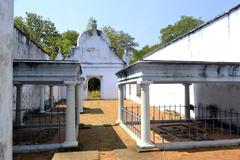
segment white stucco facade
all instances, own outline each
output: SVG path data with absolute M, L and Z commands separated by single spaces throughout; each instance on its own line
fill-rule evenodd
M 0 159 L 3 160 L 11 160 L 12 158 L 12 52 L 13 42 L 12 44 L 13 36 L 13 0 L 0 0 L 0 22 L 1 20 L 0 29 L 0 83 L 0 122 L 1 120 L 0 129 Z
M 25 36 L 25 34 L 15 27 L 14 26 L 13 43 L 13 53 L 12 58 L 15 59 L 36 60 L 48 60 L 49 56 L 38 46 L 35 43 Z M 41 87 L 43 86 L 37 85 L 23 85 L 22 88 L 21 109 L 29 109 L 38 108 L 40 107 L 41 99 Z M 13 110 L 15 110 L 16 106 L 16 88 L 14 85 L 13 90 Z M 45 85 L 45 100 L 49 99 L 48 98 L 49 91 L 49 87 Z M 15 120 L 15 112 L 13 112 L 13 120 Z M 24 115 L 23 113 L 22 116 Z
M 148 55 L 143 59 L 148 60 L 152 60 L 156 59 L 163 60 L 174 60 L 209 61 L 234 62 L 240 62 L 240 56 L 239 51 L 240 47 L 239 43 L 240 37 L 240 29 L 239 31 L 240 23 L 239 19 L 240 17 L 240 10 L 239 6 L 217 18 L 213 19 L 213 20 L 199 28 L 182 37 L 155 51 L 151 54 Z
M 65 59 L 70 60 L 79 60 L 81 65 L 83 74 L 81 76 L 85 78 L 84 89 L 83 87 L 84 93 L 84 99 L 88 99 L 88 81 L 92 78 L 96 78 L 100 80 L 100 85 L 101 99 L 117 99 L 117 78 L 115 75 L 115 73 L 124 67 L 124 62 L 119 58 L 111 47 L 110 41 L 106 34 L 102 31 L 97 29 L 96 23 L 95 26 L 92 26 L 92 29 L 85 32 L 80 35 L 78 39 L 78 46 L 72 49 L 72 54 Z
M 153 106 L 157 106 L 162 105 L 160 106 L 167 105 L 165 106 L 172 105 L 184 105 L 184 85 L 180 84 L 151 84 L 150 87 L 149 91 L 150 97 L 150 105 Z M 128 99 L 136 102 L 139 103 L 141 102 L 140 96 L 138 96 L 137 91 L 137 84 L 130 84 L 132 85 L 126 84 L 126 98 Z M 194 104 L 193 91 L 193 87 L 191 84 L 190 88 L 190 92 L 192 96 L 190 98 L 191 103 Z M 129 91 L 130 85 L 131 87 L 131 91 Z
M 173 41 L 159 49 L 152 52 L 145 56 L 143 60 L 156 60 L 199 61 L 222 62 L 240 62 L 240 47 L 239 43 L 240 39 L 240 5 L 239 5 L 227 11 L 202 26 L 191 32 Z M 190 92 L 191 104 L 196 105 L 201 105 L 205 106 L 210 105 L 216 105 L 224 109 L 226 108 L 240 111 L 239 110 L 240 99 L 237 97 L 240 93 L 240 84 L 232 83 L 220 83 L 222 84 L 213 83 L 205 84 L 201 83 L 191 85 Z M 182 84 L 150 84 L 150 105 L 165 105 L 184 104 L 184 89 Z M 128 94 L 128 86 L 127 88 L 127 98 L 139 101 L 139 99 L 133 91 L 131 95 Z M 137 90 L 133 88 L 132 90 Z

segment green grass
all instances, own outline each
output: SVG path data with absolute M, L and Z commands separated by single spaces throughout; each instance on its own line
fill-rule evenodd
M 90 99 L 94 99 L 101 98 L 101 96 L 100 91 L 89 91 L 88 94 L 88 98 Z

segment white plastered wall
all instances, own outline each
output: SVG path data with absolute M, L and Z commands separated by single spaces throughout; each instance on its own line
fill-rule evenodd
M 156 51 L 152 54 L 145 57 L 144 60 L 173 60 L 196 61 L 201 61 L 240 62 L 240 20 L 240 9 L 238 8 L 218 19 L 196 31 L 170 44 L 163 48 Z M 207 105 L 211 104 L 215 104 L 223 108 L 234 109 L 240 111 L 240 98 L 237 96 L 240 95 L 240 84 L 224 84 L 194 84 L 194 93 L 195 94 L 191 93 L 191 98 L 194 97 L 194 101 L 190 102 L 197 105 L 200 104 Z M 175 95 L 171 95 L 167 94 L 163 95 L 167 99 L 176 97 L 173 103 L 180 103 L 183 96 L 178 95 L 181 91 L 180 87 L 172 88 L 172 89 L 177 92 Z M 153 96 L 159 94 L 159 92 L 153 90 L 161 90 L 160 88 L 156 88 L 151 85 L 150 90 L 151 95 L 150 102 L 157 102 L 157 97 Z M 171 88 L 172 87 L 162 89 L 162 91 L 167 93 Z M 163 101 L 159 102 L 161 104 L 166 102 Z
M 0 55 L 0 108 L 0 123 L 1 121 L 0 128 L 0 159 L 3 160 L 11 160 L 12 158 L 12 69 L 13 71 L 12 65 L 13 33 L 13 0 L 0 0 Z
M 22 32 L 15 28 L 14 27 L 13 38 L 13 53 L 12 58 L 15 59 L 20 59 L 39 60 L 48 60 L 49 56 L 39 47 L 25 36 Z M 40 106 L 40 86 L 36 85 L 23 85 L 22 90 L 22 109 L 30 109 L 39 108 Z M 13 87 L 13 110 L 15 110 L 16 106 L 16 87 Z M 45 99 L 48 99 L 49 89 L 48 85 L 45 88 L 45 95 L 46 95 Z M 13 121 L 15 118 L 15 112 L 13 112 Z M 24 116 L 24 114 L 21 115 Z
M 98 34 L 94 31 L 89 30 L 80 35 L 78 39 L 78 46 L 72 50 L 72 54 L 65 59 L 70 60 L 77 60 L 80 62 L 82 69 L 82 75 L 85 79 L 84 90 L 84 99 L 88 99 L 88 92 L 87 83 L 89 78 L 95 77 L 100 79 L 101 83 L 101 99 L 117 99 L 117 77 L 115 76 L 116 72 L 123 68 L 124 64 L 122 60 L 116 55 L 110 45 L 110 41 L 104 32 L 98 30 Z

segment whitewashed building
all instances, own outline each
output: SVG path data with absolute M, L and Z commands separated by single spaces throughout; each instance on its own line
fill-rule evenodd
M 117 82 L 117 78 L 115 75 L 116 72 L 123 68 L 125 64 L 122 59 L 117 56 L 114 50 L 111 46 L 110 40 L 106 34 L 102 31 L 97 29 L 96 20 L 94 22 L 91 29 L 81 34 L 78 38 L 77 47 L 72 49 L 72 54 L 65 59 L 68 60 L 78 60 L 81 64 L 82 69 L 83 73 L 82 75 L 85 79 L 84 92 L 84 99 L 88 99 L 88 90 L 89 82 L 93 79 L 98 80 L 100 85 L 99 87 L 100 89 L 101 99 L 117 99 L 117 88 L 116 84 Z M 61 95 L 65 95 L 64 93 Z
M 12 44 L 13 36 L 13 0 L 0 0 L 0 11 L 1 9 L 0 18 L 1 23 L 0 26 L 0 74 L 1 72 L 0 81 L 1 85 L 0 86 L 0 123 L 1 121 L 0 128 L 0 159 L 3 160 L 11 160 L 12 158 L 12 98 L 12 72 L 13 74 L 12 60 L 13 42 Z
M 217 62 L 240 62 L 240 47 L 239 43 L 240 39 L 240 5 L 237 5 L 192 31 L 176 39 L 156 50 L 148 54 L 144 58 L 144 60 L 153 60 L 176 61 L 194 61 Z M 195 83 L 190 86 L 190 103 L 194 105 L 216 105 L 222 108 L 231 108 L 234 110 L 240 110 L 240 99 L 237 97 L 240 93 L 240 85 L 235 83 L 220 84 L 216 83 L 201 84 Z M 180 84 L 150 84 L 150 105 L 184 105 L 184 85 Z M 140 103 L 140 88 L 137 84 L 126 85 L 126 98 Z M 219 72 L 221 72 L 221 68 L 219 68 Z
M 240 141 L 239 136 L 239 120 L 240 102 L 239 98 L 240 90 L 240 56 L 239 52 L 240 48 L 239 42 L 240 38 L 240 4 L 239 4 L 208 22 L 188 33 L 176 39 L 146 55 L 143 60 L 129 66 L 116 73 L 118 80 L 119 97 L 118 106 L 118 121 L 122 127 L 126 130 L 137 143 L 140 148 L 156 147 L 162 149 L 180 149 L 203 147 L 239 145 Z M 140 105 L 130 107 L 124 104 L 124 86 L 126 86 L 126 97 L 140 104 Z M 228 135 L 237 134 L 229 139 L 224 136 L 219 139 L 214 139 L 218 133 Z M 172 137 L 189 138 L 184 140 L 172 139 L 167 136 L 174 134 Z M 160 140 L 155 140 L 155 132 L 159 135 Z M 200 130 L 203 135 L 199 137 Z M 188 125 L 183 124 L 190 121 Z M 165 139 L 169 142 L 165 144 Z M 169 130 L 165 129 L 171 126 Z

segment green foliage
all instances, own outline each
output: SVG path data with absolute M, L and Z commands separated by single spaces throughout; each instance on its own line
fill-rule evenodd
M 180 36 L 181 36 L 190 31 L 196 28 L 204 23 L 205 22 L 200 19 L 195 19 L 194 17 L 188 16 L 181 16 L 181 19 L 179 21 L 172 25 L 168 25 L 167 27 L 161 29 L 160 31 L 161 35 L 160 40 L 161 44 L 165 44 L 175 39 Z
M 133 63 L 139 60 L 142 60 L 144 56 L 145 55 L 150 52 L 160 47 L 160 44 L 158 44 L 151 46 L 147 45 L 143 47 L 143 48 L 139 50 L 135 50 L 133 53 L 132 59 L 131 63 Z
M 57 46 L 60 35 L 57 30 L 54 23 L 47 19 L 48 20 L 43 19 L 43 17 L 33 13 L 28 13 L 27 11 L 26 16 L 26 18 L 20 17 L 15 17 L 15 21 L 14 22 L 16 27 L 18 28 L 26 34 L 26 36 L 32 40 L 45 50 L 49 55 L 56 54 L 58 50 L 58 46 Z
M 91 99 L 96 99 L 101 98 L 101 94 L 100 91 L 89 91 L 88 94 L 88 98 Z
M 76 46 L 78 34 L 76 31 L 67 31 L 63 33 L 62 34 L 58 32 L 55 26 L 55 24 L 48 19 L 43 19 L 43 17 L 33 13 L 28 13 L 27 11 L 25 18 L 21 17 L 15 17 L 14 22 L 16 27 L 26 34 L 26 36 L 36 43 L 37 44 L 47 52 L 52 59 L 56 56 L 60 48 L 63 53 L 63 56 L 67 56 L 70 52 L 70 49 L 73 45 Z
M 91 30 L 92 28 L 92 24 L 93 26 L 94 21 L 97 21 L 92 17 L 91 17 L 88 22 L 86 29 L 87 30 Z
M 64 32 L 61 34 L 61 38 L 60 43 L 59 45 L 62 53 L 65 58 L 68 54 L 69 56 L 70 51 L 72 46 L 77 46 L 77 39 L 79 35 L 78 32 L 71 30 Z
M 14 21 L 14 25 L 29 37 L 29 31 L 24 19 L 25 18 L 19 17 L 15 17 Z
M 139 43 L 135 42 L 135 38 L 134 38 L 130 35 L 129 34 L 122 31 L 118 31 L 109 26 L 106 26 L 102 27 L 102 29 L 108 36 L 110 40 L 111 44 L 112 47 L 115 48 L 117 53 L 119 57 L 122 57 L 125 49 L 133 49 L 139 45 L 137 44 Z

